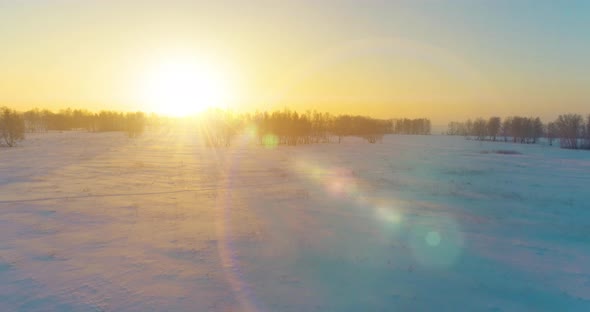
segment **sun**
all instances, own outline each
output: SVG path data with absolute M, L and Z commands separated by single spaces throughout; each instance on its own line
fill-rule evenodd
M 185 116 L 195 114 L 213 107 L 224 107 L 228 92 L 223 75 L 210 64 L 197 62 L 193 60 L 178 60 L 165 61 L 155 65 L 145 74 L 141 92 L 144 104 L 148 105 L 148 110 L 161 114 L 173 116 Z

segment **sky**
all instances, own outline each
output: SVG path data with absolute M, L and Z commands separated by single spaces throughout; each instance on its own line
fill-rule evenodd
M 149 111 L 168 103 L 150 104 L 146 97 L 153 86 L 145 81 L 160 64 L 196 61 L 208 68 L 200 75 L 201 89 L 212 85 L 202 80 L 216 80 L 226 107 L 242 111 L 289 108 L 359 114 L 385 118 L 430 117 L 436 124 L 476 117 L 520 115 L 538 116 L 548 121 L 565 112 L 590 114 L 590 1 L 463 0 L 401 1 L 301 0 L 267 1 L 60 1 L 0 0 L 0 104 L 22 110 L 34 107 L 139 110 Z

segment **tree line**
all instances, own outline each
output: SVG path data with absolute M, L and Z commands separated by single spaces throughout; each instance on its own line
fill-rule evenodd
M 200 132 L 209 146 L 229 146 L 234 137 L 248 129 L 255 129 L 257 139 L 260 144 L 292 145 L 336 142 L 340 143 L 344 137 L 360 137 L 371 143 L 380 142 L 385 134 L 431 134 L 431 121 L 425 118 L 413 119 L 381 119 L 356 115 L 336 115 L 314 111 L 302 113 L 288 109 L 242 114 L 221 110 L 210 110 L 198 120 Z M 115 131 L 126 132 L 131 138 L 141 134 L 148 124 L 154 126 L 170 124 L 170 120 L 154 115 L 148 116 L 141 112 L 125 113 L 113 111 L 103 111 L 96 113 L 78 109 L 67 109 L 54 112 L 47 110 L 34 109 L 21 113 L 3 106 L 0 110 L 0 138 L 4 145 L 13 146 L 20 140 L 24 139 L 25 132 L 42 132 L 54 130 L 62 131 L 66 130 L 81 129 L 94 132 Z M 544 124 L 539 117 L 529 117 L 515 116 L 504 118 L 497 117 L 470 119 L 464 122 L 449 122 L 446 135 L 461 135 L 470 139 L 533 144 L 538 142 L 539 138 L 545 137 L 551 146 L 556 139 L 562 148 L 573 149 L 590 149 L 590 114 L 586 118 L 578 114 L 563 114 L 551 122 Z
M 416 119 L 379 119 L 365 116 L 344 114 L 342 115 L 313 111 L 302 113 L 289 109 L 240 114 L 220 109 L 211 109 L 204 113 L 195 121 L 200 135 L 208 146 L 228 146 L 237 135 L 255 129 L 256 137 L 260 145 L 290 145 L 341 142 L 344 137 L 360 137 L 371 143 L 382 141 L 384 134 L 430 134 L 431 128 L 430 120 L 424 118 Z M 32 133 L 37 132 L 79 130 L 94 132 L 119 131 L 126 132 L 131 138 L 140 135 L 147 126 L 155 128 L 170 126 L 176 123 L 168 118 L 153 114 L 148 116 L 142 112 L 126 113 L 114 111 L 101 111 L 97 113 L 81 109 L 65 109 L 55 112 L 45 109 L 34 109 L 21 113 L 8 108 L 2 108 L 0 122 L 0 134 L 7 145 L 14 146 L 16 142 L 23 139 L 26 132 Z
M 484 140 L 495 141 L 500 140 L 526 144 L 534 144 L 538 142 L 539 138 L 546 137 L 551 146 L 555 139 L 559 139 L 560 147 L 570 149 L 590 149 L 590 114 L 585 121 L 580 114 L 560 114 L 557 119 L 551 122 L 544 124 L 539 117 L 524 117 L 518 116 L 508 117 L 503 120 L 499 117 L 491 117 L 488 119 L 478 118 L 474 120 L 470 119 L 464 122 L 450 122 L 448 125 L 447 135 L 460 135 L 482 141 Z
M 207 144 L 213 146 L 229 145 L 232 139 L 237 135 L 246 131 L 254 130 L 256 139 L 260 145 L 297 145 L 336 142 L 340 143 L 344 137 L 356 136 L 364 139 L 370 143 L 381 141 L 384 135 L 393 132 L 393 124 L 391 120 L 379 119 L 364 116 L 346 115 L 333 115 L 329 113 L 310 111 L 303 113 L 288 109 L 271 111 L 257 112 L 250 114 L 234 114 L 226 111 L 216 110 L 209 110 L 200 121 L 200 132 L 206 139 Z
M 402 119 L 393 119 L 393 126 L 392 133 L 397 134 L 423 135 L 427 135 L 431 134 L 431 123 L 429 119 L 424 118 L 414 119 L 409 119 L 406 118 Z
M 240 132 L 245 127 L 256 130 L 256 136 L 260 145 L 294 145 L 324 143 L 336 142 L 341 143 L 344 137 L 360 137 L 371 143 L 380 142 L 385 134 L 395 133 L 404 134 L 430 134 L 430 119 L 402 119 L 398 120 L 380 119 L 365 116 L 344 114 L 336 115 L 324 112 L 310 111 L 303 113 L 287 109 L 282 110 L 268 111 L 240 115 L 215 111 L 205 118 L 208 142 L 212 145 L 229 145 L 232 138 Z
M 3 106 L 0 110 L 0 135 L 4 143 L 12 148 L 19 141 L 23 140 L 26 132 L 32 133 L 37 132 L 79 130 L 84 130 L 94 132 L 118 131 L 127 133 L 128 137 L 137 137 L 144 131 L 146 124 L 146 117 L 144 113 L 140 112 L 132 112 L 126 113 L 111 111 L 102 111 L 98 113 L 94 113 L 84 110 L 74 109 L 67 109 L 56 112 L 45 110 L 34 109 L 21 113 Z
M 64 131 L 69 130 L 85 130 L 95 132 L 124 131 L 132 137 L 139 135 L 144 129 L 146 121 L 145 113 L 139 112 L 126 113 L 113 111 L 101 111 L 96 113 L 85 110 L 68 108 L 57 112 L 46 110 L 33 109 L 23 113 L 23 117 L 25 122 L 25 128 L 27 132 L 44 132 L 52 130 Z

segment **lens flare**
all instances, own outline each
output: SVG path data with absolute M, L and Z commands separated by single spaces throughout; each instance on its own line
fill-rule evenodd
M 401 215 L 390 208 L 381 207 L 377 207 L 376 210 L 376 214 L 379 219 L 386 222 L 386 223 L 391 224 L 397 225 L 397 224 L 401 223 L 402 219 Z
M 438 232 L 434 231 L 429 231 L 431 232 L 428 232 L 425 238 L 426 241 L 428 245 L 433 246 L 437 246 L 440 244 L 441 240 L 440 234 Z
M 458 226 L 451 218 L 445 217 L 438 217 L 414 226 L 411 234 L 410 245 L 415 259 L 421 264 L 426 267 L 443 269 L 441 268 L 447 268 L 453 265 L 462 252 L 464 241 Z
M 278 143 L 278 138 L 276 135 L 268 134 L 263 137 L 262 142 L 263 146 L 268 149 L 273 149 L 277 147 L 279 142 Z
M 430 217 L 418 216 L 407 219 L 403 213 L 417 204 L 426 209 L 435 209 L 437 206 L 427 206 L 422 203 L 410 202 L 372 197 L 362 191 L 360 185 L 364 185 L 360 179 L 354 175 L 353 171 L 337 167 L 329 168 L 319 165 L 315 165 L 308 161 L 298 160 L 294 168 L 297 172 L 323 188 L 326 193 L 335 196 L 341 196 L 352 201 L 360 209 L 367 212 L 372 212 L 377 220 L 382 224 L 382 232 L 384 239 L 392 239 L 392 235 L 396 235 L 400 239 L 407 239 L 414 258 L 417 262 L 425 267 L 442 269 L 447 268 L 455 264 L 462 251 L 464 242 L 462 234 L 458 225 L 451 217 L 444 216 Z

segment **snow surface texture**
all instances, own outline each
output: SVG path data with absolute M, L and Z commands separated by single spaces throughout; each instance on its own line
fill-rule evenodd
M 350 138 L 339 144 L 268 148 L 240 143 L 231 148 L 205 149 L 190 132 L 148 133 L 137 139 L 129 139 L 120 133 L 67 132 L 30 135 L 18 148 L 0 148 L 0 311 L 590 311 L 590 153 L 547 146 L 468 141 L 458 137 L 430 136 L 386 136 L 382 144 L 371 144 Z

